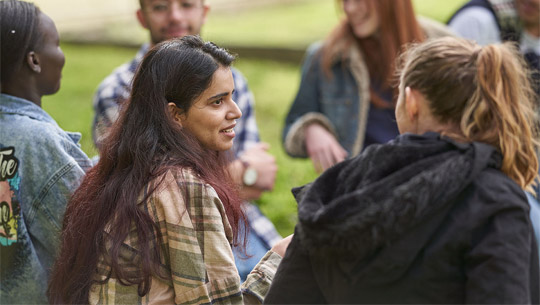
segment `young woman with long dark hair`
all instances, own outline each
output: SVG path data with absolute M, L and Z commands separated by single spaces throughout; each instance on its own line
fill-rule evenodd
M 235 123 L 242 114 L 231 97 L 234 87 L 230 66 L 234 59 L 227 51 L 194 35 L 159 43 L 146 54 L 133 81 L 131 96 L 102 148 L 100 161 L 89 173 L 69 203 L 64 222 L 61 252 L 54 269 L 49 287 L 49 299 L 52 304 L 167 303 L 242 303 L 243 295 L 259 301 L 263 298 L 287 244 L 286 240 L 278 244 L 259 263 L 241 288 L 238 272 L 235 266 L 231 247 L 238 239 L 238 223 L 244 217 L 234 185 L 225 170 L 227 160 L 225 154 L 233 145 Z
M 299 220 L 295 235 L 277 272 L 265 302 L 271 304 L 325 303 L 339 304 L 537 304 L 540 300 L 538 251 L 529 215 L 529 208 L 524 189 L 529 189 L 537 176 L 538 162 L 536 156 L 538 144 L 534 94 L 523 61 L 512 45 L 490 45 L 481 47 L 469 41 L 447 37 L 414 45 L 404 56 L 404 66 L 401 72 L 396 118 L 401 135 L 389 143 L 371 145 L 361 155 L 333 166 L 311 184 L 295 191 L 299 207 Z

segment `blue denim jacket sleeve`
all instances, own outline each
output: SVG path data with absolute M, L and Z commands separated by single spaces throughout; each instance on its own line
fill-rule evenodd
M 310 124 L 318 123 L 334 135 L 338 141 L 350 154 L 357 135 L 359 120 L 359 109 L 360 101 L 357 81 L 350 70 L 350 61 L 336 61 L 331 67 L 331 77 L 327 77 L 321 67 L 319 52 L 322 43 L 316 43 L 309 48 L 303 65 L 301 83 L 295 99 L 286 118 L 285 126 L 282 137 L 284 147 L 286 152 L 293 157 L 307 157 L 304 129 Z
M 290 156 L 297 157 L 307 157 L 304 141 L 302 127 L 309 121 L 315 121 L 320 120 L 324 121 L 324 115 L 322 114 L 321 107 L 319 103 L 320 99 L 320 91 L 318 85 L 320 83 L 321 69 L 318 57 L 321 43 L 315 43 L 308 48 L 303 65 L 300 86 L 297 94 L 290 108 L 285 121 L 285 126 L 282 135 L 282 139 L 285 150 Z M 297 134 L 298 130 L 301 134 L 298 138 Z
M 42 303 L 46 301 L 45 292 L 48 274 L 53 265 L 59 246 L 60 233 L 65 210 L 69 197 L 78 186 L 91 163 L 83 153 L 74 153 L 78 147 L 68 139 L 62 139 L 58 142 L 46 136 L 41 132 L 42 141 L 33 143 L 29 145 L 13 143 L 15 155 L 20 163 L 18 174 L 21 179 L 19 186 L 18 199 L 11 201 L 20 203 L 21 213 L 17 227 L 16 242 L 11 246 L 18 250 L 12 253 L 15 257 L 2 261 L 2 266 L 9 276 L 1 281 L 4 286 L 0 294 L 1 298 L 8 303 L 16 302 L 29 303 Z M 11 265 L 12 261 L 22 262 Z M 4 244 L 6 252 L 11 252 Z
M 77 144 L 80 135 L 67 133 L 65 137 L 58 138 L 57 142 L 49 138 L 47 143 L 42 143 L 42 148 L 36 147 L 36 154 L 44 154 L 49 163 L 48 168 L 43 168 L 43 173 L 48 172 L 48 175 L 35 181 L 37 187 L 29 209 L 22 207 L 28 212 L 27 228 L 35 241 L 34 244 L 42 265 L 47 269 L 52 267 L 59 245 L 59 235 L 62 227 L 63 217 L 67 203 L 71 195 L 77 188 L 81 182 L 86 172 L 91 166 L 91 162 Z
M 0 299 L 7 303 L 46 303 L 45 292 L 48 275 L 59 247 L 59 236 L 66 205 L 70 196 L 80 183 L 91 163 L 78 144 L 80 134 L 64 132 L 45 111 L 28 101 L 2 94 L 0 100 L 0 151 L 4 162 L 14 161 L 14 172 L 0 180 L 0 195 L 3 207 L 9 226 L 4 226 L 0 233 L 4 233 L 0 238 L 0 268 L 4 277 L 0 278 Z

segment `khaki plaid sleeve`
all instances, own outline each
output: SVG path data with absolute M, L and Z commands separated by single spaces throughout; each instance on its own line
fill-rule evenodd
M 241 286 L 245 299 L 247 299 L 262 303 L 268 291 L 273 280 L 274 276 L 281 261 L 282 257 L 274 252 L 268 251 L 265 256 L 261 259 L 248 276 L 246 280 Z M 253 300 L 254 297 L 257 300 Z
M 226 215 L 223 205 L 214 189 L 192 176 L 184 172 L 183 177 L 175 177 L 173 183 L 166 182 L 157 195 L 155 202 L 156 214 L 160 220 L 160 227 L 165 226 L 165 233 L 162 228 L 167 260 L 171 269 L 171 275 L 175 298 L 175 303 L 190 304 L 213 303 L 222 304 L 242 304 L 242 297 L 240 289 L 240 279 L 235 265 L 230 243 L 232 239 L 232 231 Z

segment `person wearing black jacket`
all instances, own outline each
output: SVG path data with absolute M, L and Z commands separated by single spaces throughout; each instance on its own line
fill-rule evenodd
M 388 144 L 372 145 L 359 156 L 336 165 L 325 172 L 311 184 L 292 190 L 298 202 L 299 221 L 292 241 L 279 267 L 264 303 L 273 304 L 328 303 L 333 304 L 356 303 L 411 303 L 432 304 L 487 303 L 538 304 L 540 298 L 538 252 L 529 216 L 529 206 L 523 189 L 529 189 L 536 176 L 538 165 L 535 153 L 537 145 L 533 109 L 533 92 L 518 51 L 509 45 L 490 45 L 481 47 L 472 42 L 456 38 L 440 38 L 411 47 L 403 56 L 404 62 L 400 77 L 400 92 L 396 108 L 396 117 L 401 135 Z

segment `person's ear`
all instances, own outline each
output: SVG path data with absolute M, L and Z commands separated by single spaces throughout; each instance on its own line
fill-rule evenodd
M 144 15 L 144 13 L 140 7 L 136 12 L 137 19 L 142 27 L 146 29 L 148 29 L 148 25 Z
M 207 4 L 203 4 L 202 22 L 202 24 L 204 24 L 206 23 L 206 21 L 208 13 L 210 10 L 210 6 Z
M 170 102 L 169 104 L 168 102 L 168 109 L 175 121 L 181 125 L 184 118 L 184 116 L 182 112 L 174 103 Z
M 40 73 L 41 71 L 41 67 L 39 57 L 34 51 L 30 51 L 26 56 L 26 62 L 30 69 L 31 70 L 37 73 Z
M 413 121 L 417 118 L 419 111 L 419 98 L 418 93 L 417 91 L 410 88 L 411 87 L 406 87 L 405 90 L 405 106 L 407 115 L 409 119 L 409 120 Z

